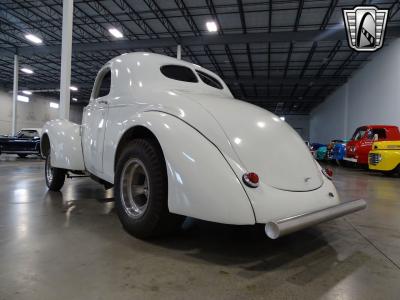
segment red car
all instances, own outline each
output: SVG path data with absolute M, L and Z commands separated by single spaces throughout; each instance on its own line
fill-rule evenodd
M 356 129 L 351 139 L 346 146 L 346 155 L 344 158 L 345 161 L 356 163 L 360 165 L 368 165 L 368 153 L 372 148 L 372 144 L 376 141 L 387 141 L 400 140 L 400 132 L 398 126 L 386 125 L 365 125 L 367 126 L 362 126 Z

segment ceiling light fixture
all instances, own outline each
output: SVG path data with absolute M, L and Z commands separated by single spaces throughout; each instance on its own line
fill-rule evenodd
M 122 38 L 123 36 L 122 32 L 115 28 L 111 28 L 108 30 L 114 37 L 118 38 Z
M 211 32 L 216 32 L 218 30 L 217 25 L 214 21 L 209 21 L 211 22 L 207 22 L 206 25 L 208 31 Z
M 78 88 L 74 86 L 70 86 L 70 90 L 74 91 L 78 91 Z
M 279 120 L 285 121 L 285 117 L 283 116 L 278 117 L 281 119 Z
M 29 102 L 29 98 L 25 96 L 19 95 L 17 95 L 17 99 L 18 101 L 27 103 Z
M 79 100 L 76 98 L 72 98 L 73 101 L 77 102 Z
M 50 102 L 49 104 L 50 108 L 54 108 L 58 109 L 59 108 L 59 104 L 54 102 Z
M 25 38 L 28 40 L 36 44 L 41 44 L 43 42 L 41 38 L 40 38 L 35 35 L 31 34 L 27 34 L 26 33 Z
M 21 68 L 21 71 L 27 74 L 33 74 L 34 73 L 31 69 L 25 68 Z
M 32 95 L 32 92 L 27 90 L 25 90 L 23 91 L 21 92 L 27 95 Z

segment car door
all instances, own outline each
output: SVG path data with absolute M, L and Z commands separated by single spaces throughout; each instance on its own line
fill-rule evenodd
M 386 130 L 383 128 L 370 128 L 366 133 L 362 141 L 361 146 L 359 152 L 360 162 L 365 164 L 368 163 L 368 155 L 372 148 L 373 143 L 376 141 L 381 141 L 386 139 Z
M 104 139 L 107 122 L 108 109 L 111 87 L 111 72 L 109 67 L 105 66 L 100 71 L 97 76 L 93 89 L 89 105 L 85 108 L 82 126 L 82 135 L 83 151 L 86 169 L 91 173 L 97 176 L 101 175 L 103 171 L 103 153 Z
M 37 131 L 35 130 L 23 130 L 23 135 L 21 139 L 21 150 L 24 151 L 28 151 L 33 152 L 36 150 L 36 146 L 38 143 L 39 136 Z
M 26 130 L 21 130 L 15 136 L 10 139 L 8 145 L 7 150 L 10 151 L 16 152 L 21 151 L 21 152 L 30 150 L 29 149 L 30 143 L 32 138 L 30 134 L 30 131 Z

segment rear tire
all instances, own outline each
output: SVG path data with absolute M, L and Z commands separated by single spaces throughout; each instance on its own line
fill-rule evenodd
M 117 163 L 115 179 L 115 207 L 120 220 L 124 228 L 131 234 L 136 237 L 144 239 L 172 232 L 180 226 L 184 220 L 183 216 L 170 213 L 168 209 L 168 183 L 166 167 L 164 157 L 161 149 L 155 140 L 145 139 L 135 139 L 126 146 L 121 155 Z
M 63 186 L 65 181 L 65 177 L 66 173 L 64 169 L 57 168 L 53 167 L 51 167 L 51 161 L 50 154 L 48 154 L 46 158 L 45 167 L 45 174 L 46 184 L 50 191 L 59 191 Z

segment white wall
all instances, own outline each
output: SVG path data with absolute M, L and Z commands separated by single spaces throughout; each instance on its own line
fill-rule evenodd
M 30 102 L 26 103 L 18 101 L 17 104 L 17 130 L 18 130 L 24 127 L 34 127 L 38 128 L 42 127 L 45 122 L 52 119 L 58 118 L 58 109 L 50 108 L 49 101 L 58 102 L 58 99 L 48 98 L 35 95 L 29 95 Z M 12 104 L 12 94 L 4 91 L 0 91 L 0 134 L 11 134 Z M 71 105 L 70 118 L 72 122 L 81 123 L 82 113 L 82 107 L 78 105 Z
M 356 128 L 362 125 L 373 124 L 383 124 L 400 126 L 400 39 L 396 39 L 391 41 L 390 45 L 380 50 L 372 56 L 372 60 L 369 62 L 360 70 L 344 85 L 326 99 L 323 103 L 313 110 L 310 116 L 310 140 L 314 142 L 327 142 L 334 138 L 350 138 Z

